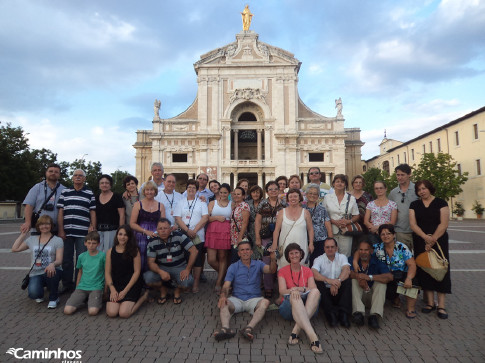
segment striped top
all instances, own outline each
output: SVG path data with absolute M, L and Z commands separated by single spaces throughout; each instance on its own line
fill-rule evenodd
M 159 266 L 172 267 L 178 267 L 186 264 L 184 249 L 187 251 L 194 246 L 190 239 L 185 235 L 177 231 L 171 233 L 166 242 L 163 241 L 159 238 L 152 240 L 147 247 L 147 258 L 155 258 L 156 262 Z
M 63 190 L 56 207 L 64 209 L 64 220 L 63 218 L 64 229 L 66 236 L 75 237 L 84 237 L 87 235 L 90 224 L 90 211 L 96 209 L 95 197 L 92 191 L 84 186 L 81 190 L 77 191 L 73 188 L 67 188 Z

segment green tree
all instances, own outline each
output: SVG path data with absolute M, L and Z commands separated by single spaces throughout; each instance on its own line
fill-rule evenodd
M 461 186 L 468 180 L 466 172 L 460 175 L 456 166 L 457 164 L 449 154 L 439 153 L 436 155 L 433 153 L 425 153 L 418 166 L 414 168 L 413 177 L 413 181 L 423 180 L 425 179 L 430 181 L 436 189 L 435 196 L 448 200 L 462 192 Z
M 375 181 L 382 181 L 386 183 L 388 192 L 390 192 L 393 188 L 397 186 L 397 180 L 394 173 L 391 177 L 385 170 L 383 170 L 376 168 L 370 168 L 363 175 L 365 182 L 364 190 L 371 194 L 375 199 L 376 197 L 373 186 Z
M 130 173 L 126 171 L 116 170 L 116 171 L 111 174 L 111 175 L 113 179 L 113 184 L 112 191 L 121 194 L 125 191 L 125 189 L 123 185 L 123 180 L 126 176 L 130 175 Z
M 55 162 L 58 156 L 47 149 L 36 150 L 36 149 L 30 150 L 27 136 L 21 127 L 12 127 L 10 123 L 2 125 L 0 121 L 0 179 L 2 182 L 2 188 L 0 188 L 0 200 L 23 200 L 29 189 L 36 183 L 44 179 L 46 166 L 50 163 Z

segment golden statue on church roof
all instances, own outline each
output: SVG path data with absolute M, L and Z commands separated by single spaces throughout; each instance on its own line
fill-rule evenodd
M 253 14 L 252 15 L 249 9 L 249 5 L 246 5 L 242 13 L 241 12 L 243 27 L 244 32 L 249 30 Z

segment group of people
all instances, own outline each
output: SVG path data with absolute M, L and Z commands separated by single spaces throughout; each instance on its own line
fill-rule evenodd
M 298 175 L 282 176 L 264 186 L 249 186 L 249 180 L 240 179 L 233 191 L 230 185 L 213 180 L 203 173 L 187 181 L 184 194 L 175 191 L 176 177 L 172 174 L 164 176 L 162 163 L 153 163 L 152 178 L 138 189 L 138 180 L 132 176 L 125 177 L 123 195 L 112 192 L 112 178 L 106 174 L 99 178 L 100 194 L 96 196 L 85 186 L 85 174 L 81 169 L 73 172 L 73 188 L 65 188 L 59 183 L 60 167 L 54 164 L 48 167 L 45 180 L 32 187 L 25 200 L 25 221 L 11 251 L 32 250 L 32 266 L 28 291 L 29 297 L 40 303 L 44 297 L 44 285 L 49 289 L 48 309 L 57 307 L 59 292 L 73 292 L 63 310 L 70 315 L 87 301 L 89 315 L 97 314 L 102 307 L 103 293 L 107 294 L 106 312 L 110 316 L 130 317 L 148 298 L 148 288 L 160 292 L 156 303 L 163 304 L 173 297 L 173 304 L 182 304 L 182 291 L 199 293 L 205 259 L 217 274 L 213 292 L 219 296 L 218 304 L 222 328 L 213 333 L 217 341 L 233 337 L 235 333 L 229 326 L 231 315 L 245 311 L 253 317 L 240 334 L 251 341 L 254 336 L 253 330 L 273 301 L 284 319 L 296 321 L 287 344 L 298 344 L 301 330 L 308 336 L 312 352 L 322 353 L 322 346 L 310 320 L 320 307 L 330 326 L 350 327 L 350 321 L 359 326 L 365 324 L 366 306 L 370 308 L 367 324 L 370 328 L 378 329 L 386 298 L 397 308 L 402 308 L 398 285 L 408 289 L 418 286 L 424 290 L 425 307 L 420 310 L 426 314 L 436 310 L 439 318 L 446 319 L 445 294 L 452 293 L 449 269 L 443 281 L 438 282 L 417 266 L 414 257 L 439 245 L 448 259 L 448 237 L 446 232 L 449 216 L 448 204 L 444 200 L 434 197 L 434 188 L 428 180 L 411 182 L 411 168 L 405 163 L 395 169 L 399 185 L 388 194 L 385 182 L 374 182 L 375 200 L 364 190 L 365 180 L 359 174 L 352 179 L 350 193 L 348 177 L 342 174 L 335 175 L 331 186 L 321 181 L 321 170 L 315 166 L 308 171 L 309 183 L 304 185 Z M 416 298 L 406 296 L 406 318 L 416 318 Z M 57 290 L 61 280 L 63 289 Z

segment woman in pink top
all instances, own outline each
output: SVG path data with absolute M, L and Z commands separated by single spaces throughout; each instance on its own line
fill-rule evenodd
M 300 264 L 306 254 L 297 243 L 291 243 L 286 248 L 284 254 L 286 259 L 290 264 L 282 268 L 278 272 L 278 282 L 280 295 L 285 297 L 279 308 L 279 311 L 283 318 L 290 321 L 294 319 L 296 323 L 291 333 L 288 344 L 295 345 L 299 343 L 298 333 L 303 329 L 311 343 L 310 347 L 313 352 L 319 354 L 323 352 L 319 339 L 315 331 L 310 322 L 310 318 L 316 313 L 320 299 L 320 293 L 316 285 L 311 269 Z
M 395 224 L 397 219 L 397 205 L 394 201 L 390 201 L 387 197 L 387 185 L 382 181 L 374 181 L 374 190 L 377 197 L 376 199 L 368 203 L 366 207 L 366 213 L 364 217 L 364 223 L 369 231 L 369 241 L 373 243 L 373 244 L 381 242 L 378 233 L 379 226 L 383 224 Z

